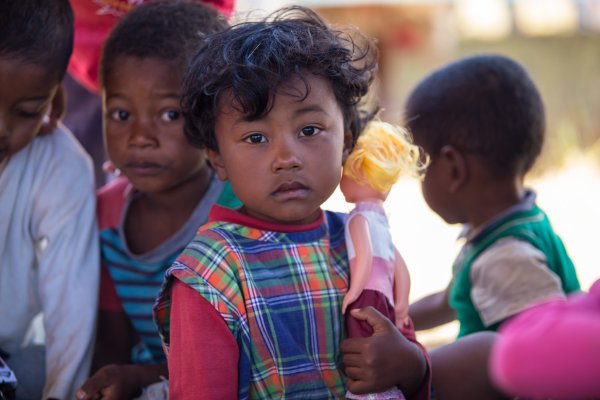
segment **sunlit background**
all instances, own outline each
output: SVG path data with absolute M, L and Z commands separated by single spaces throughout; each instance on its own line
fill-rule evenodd
M 513 57 L 529 71 L 540 90 L 545 102 L 548 122 L 547 137 L 543 154 L 528 179 L 528 185 L 537 191 L 540 206 L 546 210 L 555 228 L 562 237 L 575 263 L 583 289 L 587 290 L 595 279 L 600 278 L 600 259 L 598 255 L 600 220 L 600 27 L 600 0 L 455 0 L 421 1 L 393 0 L 370 1 L 350 0 L 299 0 L 293 3 L 273 0 L 237 0 L 238 17 L 243 18 L 249 10 L 273 10 L 284 5 L 301 4 L 313 8 L 333 24 L 355 26 L 378 41 L 381 53 L 380 81 L 377 88 L 385 119 L 402 124 L 402 110 L 407 95 L 418 81 L 433 70 L 464 55 L 485 52 L 501 53 Z M 447 225 L 428 209 L 421 196 L 419 183 L 403 179 L 393 189 L 386 203 L 396 245 L 408 263 L 412 278 L 411 300 L 415 300 L 427 294 L 445 288 L 451 276 L 451 264 L 460 246 L 456 240 L 460 227 Z M 455 323 L 420 334 L 420 339 L 430 347 L 452 340 L 458 328 Z M 336 192 L 325 206 L 330 209 L 349 211 L 352 206 L 345 203 L 341 194 Z

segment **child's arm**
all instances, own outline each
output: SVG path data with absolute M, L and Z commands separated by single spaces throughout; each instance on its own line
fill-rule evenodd
M 352 317 L 366 321 L 373 327 L 374 333 L 370 338 L 353 338 L 344 340 L 341 345 L 346 374 L 348 378 L 348 389 L 353 393 L 357 394 L 374 393 L 397 385 L 408 399 L 428 399 L 431 380 L 431 371 L 429 359 L 426 351 L 417 341 L 411 324 L 405 325 L 399 330 L 386 318 L 376 310 L 370 307 L 352 311 Z
M 99 264 L 98 234 L 95 213 L 95 196 L 91 166 L 86 158 L 68 148 L 58 148 L 63 151 L 61 162 L 49 169 L 35 204 L 34 216 L 30 228 L 34 239 L 39 241 L 37 255 L 39 272 L 36 289 L 42 309 L 46 342 L 46 379 L 43 398 L 72 398 L 78 387 L 88 376 L 92 356 L 94 332 L 98 302 Z M 57 140 L 58 131 L 52 135 Z
M 394 248 L 395 252 L 395 264 L 394 287 L 394 302 L 396 326 L 400 328 L 409 322 L 408 313 L 408 307 L 410 288 L 410 275 L 405 262 L 396 248 Z
M 85 383 L 77 393 L 76 398 L 79 400 L 90 400 L 100 398 L 104 400 L 111 400 L 130 399 L 140 395 L 143 389 L 153 383 L 160 381 L 161 376 L 167 377 L 168 373 L 167 364 L 150 364 L 146 365 L 126 364 L 110 364 L 103 367 L 99 370 L 89 379 Z
M 448 300 L 449 292 L 451 285 L 450 283 L 445 290 L 425 297 L 410 305 L 409 310 L 409 314 L 413 321 L 415 330 L 420 330 L 429 329 L 452 321 L 456 319 L 455 311 L 450 306 Z
M 128 317 L 124 311 L 120 300 L 115 289 L 114 282 L 106 268 L 102 265 L 100 276 L 100 295 L 95 344 L 91 372 L 93 374 L 102 367 L 111 364 L 127 364 L 131 362 L 131 351 L 135 343 L 135 339 L 134 330 Z
M 354 260 L 355 265 L 352 270 L 349 289 L 344 297 L 342 307 L 342 313 L 345 313 L 347 307 L 359 298 L 371 274 L 373 254 L 371 238 L 369 231 L 367 220 L 361 215 L 356 215 L 349 220 L 348 229 L 354 245 L 356 256 Z
M 170 398 L 177 399 L 204 400 L 220 399 L 225 400 L 233 400 L 238 398 L 238 363 L 239 355 L 237 343 L 223 319 L 211 304 L 193 290 L 179 281 L 175 279 L 172 289 L 171 317 L 170 321 L 169 380 L 169 390 Z
M 92 375 L 82 386 L 77 393 L 77 399 L 94 399 L 101 395 L 103 399 L 113 399 L 130 398 L 139 394 L 144 387 L 160 380 L 160 376 L 167 376 L 167 364 L 137 365 L 131 364 L 131 352 L 136 340 L 135 332 L 128 317 L 124 311 L 122 305 L 114 287 L 114 283 L 107 270 L 103 266 L 101 270 L 100 293 L 100 299 L 94 356 L 92 363 Z
M 533 307 L 503 325 L 500 337 L 493 350 L 491 364 L 492 376 L 500 386 L 509 392 L 520 396 L 542 398 L 595 398 L 600 396 L 600 381 L 597 376 L 600 369 L 600 281 L 597 281 L 586 295 L 577 295 L 566 301 L 556 300 Z

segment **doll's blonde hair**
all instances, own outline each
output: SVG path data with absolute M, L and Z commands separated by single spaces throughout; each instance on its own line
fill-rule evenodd
M 428 160 L 423 158 L 423 150 L 412 143 L 411 134 L 404 128 L 387 123 L 380 120 L 371 120 L 359 137 L 355 146 L 345 162 L 343 171 L 344 175 L 361 184 L 368 184 L 380 193 L 387 193 L 402 175 L 420 177 L 426 167 Z

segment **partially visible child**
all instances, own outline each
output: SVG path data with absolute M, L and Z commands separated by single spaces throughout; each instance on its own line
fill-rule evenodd
M 545 302 L 525 311 L 502 326 L 499 337 L 492 351 L 491 366 L 492 375 L 496 383 L 504 390 L 513 395 L 529 398 L 547 398 L 562 399 L 585 398 L 600 398 L 600 382 L 598 378 L 600 369 L 600 279 L 591 288 L 588 294 L 573 295 L 567 300 L 561 299 Z
M 94 214 L 95 206 L 94 185 L 91 161 L 72 135 L 60 122 L 64 109 L 62 82 L 73 46 L 73 14 L 68 0 L 0 1 L 0 353 L 16 374 L 18 380 L 17 399 L 73 398 L 76 390 L 89 372 L 97 303 L 98 271 L 98 239 Z M 40 313 L 43 319 L 44 345 L 36 345 L 32 340 L 32 322 Z
M 341 304 L 348 287 L 349 270 L 344 233 L 344 216 L 319 208 L 339 184 L 343 162 L 369 117 L 360 113 L 357 104 L 368 91 L 376 66 L 370 41 L 353 42 L 349 34 L 331 29 L 312 10 L 296 7 L 279 10 L 264 21 L 243 23 L 223 32 L 209 36 L 192 64 L 186 79 L 183 104 L 188 136 L 195 145 L 208 147 L 209 160 L 222 180 L 229 179 L 234 192 L 243 204 L 238 210 L 214 206 L 209 221 L 168 271 L 165 285 L 154 311 L 169 356 L 170 392 L 177 399 L 317 398 L 322 399 L 343 397 L 346 391 L 340 346 L 344 335 Z M 396 331 L 399 340 L 386 342 L 387 355 L 399 362 L 394 383 L 409 397 L 427 397 L 426 357 L 419 347 Z M 352 383 L 370 379 L 352 370 Z M 371 325 L 390 321 L 370 315 Z M 404 332 L 415 338 L 410 325 Z M 343 361 L 353 365 L 352 355 Z
M 121 19 L 106 42 L 101 62 L 101 89 L 103 102 L 105 143 L 109 158 L 123 176 L 98 191 L 98 217 L 100 226 L 102 274 L 97 336 L 93 368 L 94 373 L 82 387 L 78 398 L 130 398 L 148 385 L 168 376 L 166 361 L 156 327 L 152 320 L 152 307 L 167 269 L 192 238 L 198 227 L 206 222 L 210 207 L 219 201 L 231 206 L 239 204 L 207 164 L 205 150 L 190 146 L 184 134 L 180 104 L 181 88 L 184 72 L 204 35 L 225 29 L 228 25 L 224 17 L 212 7 L 191 1 L 158 1 L 138 6 Z
M 524 187 L 524 177 L 534 163 L 542 148 L 545 128 L 544 108 L 540 95 L 526 71 L 515 61 L 500 55 L 478 55 L 459 60 L 436 71 L 424 79 L 409 96 L 406 108 L 406 123 L 415 140 L 431 157 L 422 186 L 424 198 L 430 207 L 448 223 L 466 224 L 464 245 L 454 264 L 452 281 L 444 291 L 429 296 L 411 305 L 410 310 L 416 329 L 426 329 L 457 319 L 460 324 L 459 338 L 484 330 L 496 330 L 503 321 L 516 315 L 531 305 L 544 299 L 580 290 L 574 267 L 561 240 L 554 231 L 546 215 L 536 204 L 534 192 Z M 432 353 L 434 384 L 436 386 L 436 362 L 441 361 Z
M 350 310 L 370 306 L 378 310 L 401 329 L 408 321 L 408 307 L 410 287 L 410 277 L 406 264 L 393 243 L 387 218 L 383 205 L 393 185 L 402 175 L 417 176 L 423 169 L 423 163 L 420 156 L 420 149 L 412 144 L 410 136 L 406 130 L 378 120 L 372 120 L 359 137 L 355 146 L 344 164 L 340 188 L 347 202 L 356 204 L 345 221 L 345 236 L 350 266 L 350 285 L 342 304 L 342 311 L 345 315 L 346 332 L 349 337 L 370 337 L 374 331 L 367 322 L 359 320 L 350 315 Z M 404 395 L 394 387 L 381 392 L 357 395 L 350 392 L 346 393 L 346 398 L 369 399 L 404 399 Z

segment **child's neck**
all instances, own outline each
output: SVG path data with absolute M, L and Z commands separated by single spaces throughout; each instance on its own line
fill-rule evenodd
M 467 211 L 468 215 L 468 222 L 472 228 L 477 228 L 497 215 L 520 202 L 523 198 L 525 194 L 525 190 L 523 186 L 522 178 L 519 177 L 510 178 L 499 180 L 492 184 L 487 183 L 478 188 L 475 188 L 476 196 L 473 196 Z
M 125 236 L 130 250 L 137 254 L 143 254 L 156 248 L 166 241 L 173 235 L 182 228 L 189 219 L 207 191 L 210 184 L 212 173 L 209 169 L 203 169 L 185 181 L 167 191 L 151 193 L 141 193 L 132 203 L 129 208 L 125 223 Z

